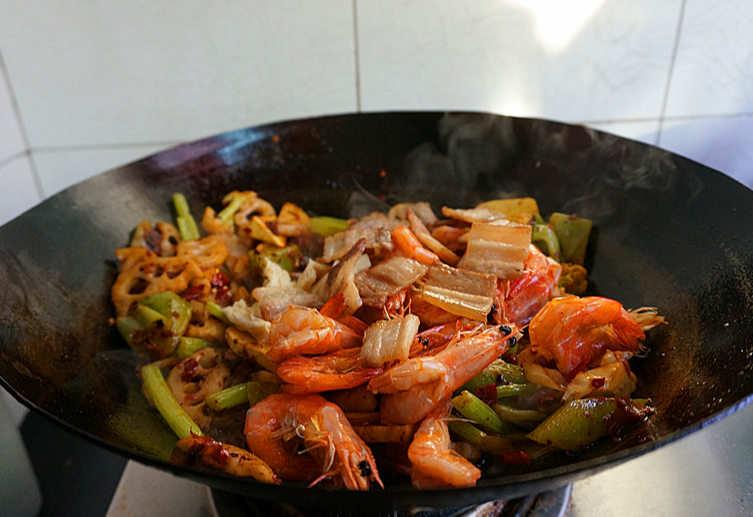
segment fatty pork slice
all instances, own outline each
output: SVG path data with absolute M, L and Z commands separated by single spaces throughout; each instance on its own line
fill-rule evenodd
M 355 275 L 355 283 L 364 304 L 372 307 L 383 308 L 388 298 L 394 295 L 401 290 L 411 285 L 426 274 L 428 267 L 414 260 L 403 257 L 394 257 Z
M 332 262 L 341 258 L 353 247 L 355 243 L 362 239 L 365 241 L 365 249 L 370 255 L 379 256 L 393 249 L 393 245 L 391 237 L 391 232 L 388 228 L 382 227 L 377 227 L 357 228 L 354 229 L 350 228 L 333 236 L 325 237 L 323 258 L 325 262 Z
M 505 225 L 498 225 L 486 223 L 473 223 L 470 233 L 466 252 L 458 264 L 458 268 L 492 274 L 503 280 L 512 280 L 520 277 L 524 269 L 524 262 L 528 255 L 528 249 L 531 243 L 532 226 L 515 224 Z
M 425 278 L 419 282 L 420 286 L 416 293 L 412 295 L 412 299 L 424 302 L 456 316 L 468 318 L 477 321 L 486 322 L 488 313 L 490 312 L 497 284 L 495 275 L 454 268 L 443 264 L 434 263 L 430 268 Z
M 365 330 L 360 356 L 362 363 L 369 367 L 379 367 L 393 361 L 403 361 L 408 359 L 411 345 L 420 325 L 419 317 L 411 314 L 404 317 L 397 317 L 387 320 L 379 320 Z

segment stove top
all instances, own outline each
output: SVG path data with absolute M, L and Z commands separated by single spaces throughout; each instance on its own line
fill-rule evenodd
M 676 443 L 573 484 L 570 503 L 565 514 L 569 517 L 623 517 L 639 515 L 753 515 L 753 440 L 749 431 L 753 428 L 753 407 L 748 407 L 725 419 Z M 80 514 L 82 509 L 91 517 L 144 517 L 158 515 L 169 517 L 212 517 L 206 487 L 123 458 L 91 444 L 32 412 L 22 426 L 22 433 L 42 488 L 44 503 L 40 516 L 53 517 Z

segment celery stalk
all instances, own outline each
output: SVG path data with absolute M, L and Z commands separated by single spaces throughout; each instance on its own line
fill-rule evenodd
M 214 411 L 219 411 L 231 408 L 239 405 L 248 403 L 247 384 L 243 383 L 225 389 L 209 396 L 205 400 L 207 405 Z
M 180 439 L 194 435 L 203 436 L 201 429 L 185 412 L 174 397 L 167 384 L 158 366 L 154 364 L 150 364 L 142 367 L 141 374 L 144 386 L 150 398 L 165 421 Z

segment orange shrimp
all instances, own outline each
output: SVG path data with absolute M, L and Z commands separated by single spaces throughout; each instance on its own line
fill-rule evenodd
M 340 408 L 318 395 L 299 396 L 283 394 L 275 394 L 256 404 L 248 411 L 244 430 L 249 450 L 267 462 L 279 477 L 284 479 L 312 481 L 312 485 L 325 478 L 332 478 L 335 484 L 358 490 L 368 490 L 371 480 L 383 487 L 372 452 L 355 432 Z M 286 451 L 284 441 L 301 439 L 308 454 L 297 455 Z
M 347 313 L 347 307 L 344 293 L 341 292 L 331 298 L 319 309 L 319 313 L 324 316 L 331 318 L 346 326 L 355 333 L 362 337 L 369 325 L 363 321 Z
M 463 318 L 453 322 L 435 326 L 428 329 L 416 335 L 409 352 L 409 357 L 413 358 L 438 352 L 440 348 L 444 347 L 450 343 L 454 338 L 456 340 L 462 337 L 461 331 L 468 331 L 474 329 L 483 324 L 475 321 Z
M 639 351 L 641 343 L 645 338 L 645 334 L 641 327 L 619 302 L 607 298 L 597 297 L 587 297 L 581 298 L 573 296 L 551 300 L 531 321 L 529 328 L 531 351 L 534 355 L 545 360 L 553 360 L 561 373 L 569 380 L 590 362 L 598 362 L 606 350 Z
M 343 349 L 358 347 L 362 342 L 362 336 L 348 327 L 329 317 L 321 315 L 316 309 L 295 306 L 291 305 L 288 309 L 273 320 L 270 328 L 269 339 L 270 349 L 267 353 L 267 357 L 274 362 L 280 362 L 297 355 L 306 354 L 311 355 L 324 354 Z
M 361 366 L 359 358 L 360 349 L 352 348 L 317 357 L 293 357 L 285 361 L 278 366 L 276 372 L 279 377 L 288 384 L 281 386 L 284 392 L 294 394 L 304 394 L 328 391 L 350 389 L 366 383 L 372 378 L 382 373 L 383 368 L 365 368 Z
M 465 486 L 474 486 L 481 475 L 481 471 L 462 456 L 450 448 L 450 437 L 446 420 L 453 405 L 446 403 L 439 406 L 425 418 L 418 429 L 408 450 L 408 457 L 412 465 L 411 474 L 411 481 L 413 486 L 419 489 L 434 488 L 446 486 L 460 487 Z
M 523 273 L 518 279 L 508 282 L 505 291 L 504 302 L 499 305 L 504 312 L 505 319 L 521 326 L 526 325 L 540 309 L 551 299 L 559 281 L 562 269 L 561 265 L 550 259 L 535 246 L 531 245 L 526 259 Z
M 393 243 L 405 256 L 423 264 L 429 265 L 439 260 L 436 254 L 424 248 L 412 231 L 407 227 L 403 225 L 398 225 L 391 233 Z
M 512 326 L 508 334 L 496 327 L 489 327 L 484 330 L 480 327 L 430 356 L 415 357 L 392 367 L 369 382 L 369 388 L 372 392 L 385 394 L 380 401 L 382 423 L 387 424 L 406 424 L 418 422 L 434 409 L 448 400 L 453 392 L 477 374 L 508 349 L 510 341 L 517 333 L 517 328 Z

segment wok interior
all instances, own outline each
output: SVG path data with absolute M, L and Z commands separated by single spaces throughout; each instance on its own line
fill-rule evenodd
M 264 498 L 296 500 L 310 505 L 391 508 L 456 505 L 552 488 L 652 449 L 735 409 L 753 393 L 751 354 L 753 288 L 748 230 L 753 218 L 745 209 L 753 199 L 749 190 L 719 173 L 656 148 L 582 128 L 552 122 L 479 114 L 396 113 L 343 116 L 290 122 L 231 132 L 164 152 L 74 186 L 0 229 L 0 348 L 0 376 L 4 384 L 28 404 L 120 453 L 217 487 Z M 483 200 L 524 195 L 536 198 L 543 213 L 562 211 L 594 219 L 595 229 L 586 263 L 589 270 L 589 292 L 619 299 L 626 307 L 657 306 L 670 324 L 650 332 L 648 357 L 630 362 L 639 380 L 635 397 L 650 397 L 658 413 L 617 442 L 606 440 L 577 456 L 558 455 L 528 466 L 512 467 L 480 482 L 476 488 L 421 493 L 406 483 L 362 494 L 294 486 L 272 487 L 167 463 L 176 438 L 142 396 L 135 369 L 141 361 L 107 321 L 115 314 L 108 295 L 116 274 L 113 250 L 127 245 L 130 233 L 142 219 L 172 221 L 170 195 L 178 191 L 185 193 L 196 215 L 207 203 L 217 208 L 224 193 L 234 189 L 253 189 L 278 207 L 288 200 L 321 215 L 361 216 L 399 202 L 429 200 L 437 211 L 443 206 L 470 207 Z

